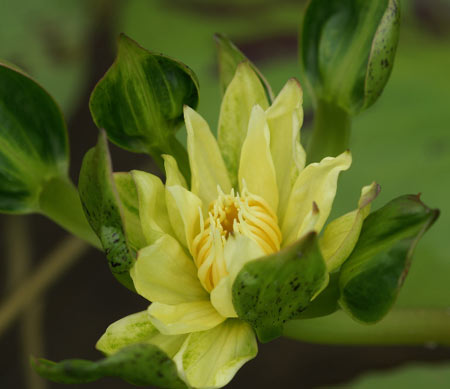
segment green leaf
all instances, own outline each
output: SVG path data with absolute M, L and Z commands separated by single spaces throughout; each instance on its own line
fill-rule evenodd
M 81 168 L 79 180 L 79 191 L 84 211 L 90 225 L 99 238 L 105 251 L 111 271 L 118 280 L 127 287 L 134 291 L 133 283 L 129 274 L 129 270 L 134 264 L 136 253 L 130 246 L 126 231 L 125 214 L 113 179 L 111 162 L 105 133 L 101 130 L 97 145 L 86 153 Z
M 398 0 L 312 0 L 306 12 L 304 20 L 301 44 L 302 61 L 304 70 L 317 98 L 332 102 L 354 115 L 371 105 L 377 100 L 389 78 L 392 68 L 397 45 L 400 22 L 400 6 Z
M 68 158 L 68 144 L 66 127 L 61 113 L 56 103 L 46 91 L 32 79 L 15 67 L 0 63 L 0 211 L 11 213 L 26 213 L 39 211 L 39 196 L 46 183 L 55 178 L 67 180 Z
M 175 157 L 186 178 L 190 175 L 187 154 L 183 146 L 179 143 L 175 136 L 176 131 L 183 121 L 183 106 L 187 105 L 195 109 L 198 103 L 198 82 L 194 73 L 185 65 L 168 57 L 150 52 L 141 47 L 134 41 L 122 34 L 119 39 L 119 48 L 117 57 L 114 63 L 93 91 L 90 100 L 90 108 L 93 119 L 97 126 L 106 130 L 109 139 L 114 143 L 127 150 L 140 153 L 149 153 L 162 168 L 163 164 L 161 154 L 169 154 Z
M 219 72 L 220 83 L 222 94 L 223 95 L 235 75 L 237 67 L 241 62 L 248 61 L 258 76 L 265 90 L 269 102 L 273 102 L 274 96 L 272 90 L 268 82 L 257 68 L 233 43 L 229 38 L 222 34 L 215 34 L 214 37 L 216 42 L 218 58 Z
M 267 342 L 281 335 L 283 328 L 283 324 L 287 321 L 298 317 L 301 312 L 310 304 L 311 299 L 323 286 L 328 279 L 328 275 L 326 271 L 326 265 L 318 247 L 316 233 L 310 233 L 292 245 L 276 253 L 246 264 L 238 275 L 232 287 L 233 305 L 240 319 L 244 320 L 251 324 L 255 330 L 260 341 Z
M 117 353 L 96 362 L 79 359 L 67 360 L 57 363 L 43 359 L 32 360 L 31 362 L 33 367 L 41 376 L 57 383 L 72 384 L 79 384 L 91 382 L 103 377 L 117 377 L 135 385 L 153 385 L 163 388 L 173 389 L 186 388 L 184 383 L 178 376 L 175 364 L 168 356 L 155 345 L 147 344 L 136 344 L 122 349 Z
M 431 210 L 421 202 L 418 196 L 407 195 L 396 198 L 377 211 L 369 215 L 363 225 L 359 240 L 353 252 L 341 268 L 339 283 L 341 296 L 339 302 L 342 308 L 356 320 L 368 323 L 377 322 L 385 316 L 394 303 L 410 267 L 413 252 L 419 240 L 425 232 L 435 221 L 439 214 L 439 210 Z
M 338 302 L 340 296 L 339 285 L 338 281 L 339 277 L 338 273 L 334 273 L 330 275 L 329 282 L 325 289 L 319 293 L 317 297 L 313 299 L 308 307 L 295 318 L 298 319 L 307 319 L 320 317 L 329 315 L 335 312 L 340 309 Z

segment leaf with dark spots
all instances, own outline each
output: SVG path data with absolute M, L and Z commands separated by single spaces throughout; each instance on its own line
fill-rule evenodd
M 129 244 L 127 237 L 127 228 L 124 211 L 113 179 L 111 162 L 105 133 L 101 130 L 97 145 L 88 151 L 84 157 L 79 179 L 79 192 L 85 213 L 90 225 L 99 238 L 105 251 L 111 271 L 118 280 L 128 288 L 134 291 L 134 286 L 128 271 L 134 264 L 136 253 Z
M 292 245 L 274 254 L 247 263 L 239 273 L 233 285 L 233 303 L 239 318 L 246 321 L 252 325 L 256 332 L 261 342 L 267 342 L 281 335 L 284 322 L 293 319 L 310 304 L 311 299 L 322 287 L 327 280 L 326 266 L 317 244 L 317 237 L 315 233 L 310 233 Z
M 81 384 L 95 381 L 103 377 L 118 377 L 134 385 L 143 386 L 153 385 L 161 388 L 174 389 L 184 389 L 186 386 L 183 381 L 179 378 L 175 363 L 161 350 L 157 346 L 150 344 L 136 344 L 122 349 L 120 351 L 96 362 L 78 359 L 66 360 L 57 363 L 43 359 L 32 359 L 31 363 L 36 372 L 45 378 L 58 383 L 67 384 Z

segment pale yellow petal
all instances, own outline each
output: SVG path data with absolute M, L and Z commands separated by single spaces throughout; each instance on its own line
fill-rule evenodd
M 196 195 L 179 185 L 172 186 L 166 186 L 166 200 L 170 222 L 175 234 L 175 235 L 182 244 L 191 251 L 192 242 L 195 237 L 200 231 L 200 211 L 202 207 L 202 202 Z
M 160 334 L 158 330 L 151 323 L 147 309 L 146 311 L 136 313 L 125 317 L 111 324 L 96 344 L 96 348 L 107 355 L 112 355 L 124 347 L 138 343 L 147 343 L 156 345 L 171 358 L 179 351 L 187 335 L 178 335 L 170 336 Z
M 187 145 L 192 177 L 191 191 L 195 194 L 202 200 L 206 212 L 210 203 L 216 199 L 218 195 L 217 187 L 220 186 L 223 192 L 227 193 L 231 190 L 231 186 L 227 171 L 216 140 L 211 132 L 207 123 L 198 113 L 189 107 L 185 106 L 184 111 L 184 115 L 187 132 Z
M 185 302 L 208 299 L 208 295 L 199 282 L 197 275 L 197 269 L 191 258 L 187 256 L 180 244 L 176 239 L 166 234 L 151 245 L 139 251 L 137 259 L 129 274 L 133 280 L 136 290 L 139 294 L 149 300 L 169 304 L 177 304 Z
M 187 189 L 187 185 L 184 177 L 179 170 L 177 163 L 174 157 L 170 155 L 162 155 L 164 161 L 164 165 L 166 176 L 166 185 L 169 186 L 179 185 Z
M 313 202 L 310 210 L 304 219 L 297 233 L 296 241 L 297 240 L 301 238 L 305 235 L 313 231 L 317 231 L 317 226 L 320 219 L 320 210 L 315 202 Z
M 138 250 L 148 244 L 148 242 L 144 235 L 140 219 L 139 208 L 139 201 L 136 186 L 132 176 L 130 173 L 119 172 L 113 174 L 115 184 L 122 206 L 126 233 L 129 245 L 135 250 Z
M 353 250 L 358 240 L 364 220 L 370 214 L 371 203 L 378 195 L 380 188 L 378 184 L 374 183 L 370 185 L 363 187 L 357 209 L 338 218 L 329 223 L 325 229 L 323 235 L 319 241 L 321 252 L 327 264 L 328 271 L 331 272 L 340 266 L 349 256 Z
M 174 305 L 169 305 L 158 303 L 153 303 L 148 310 L 152 324 L 163 334 L 168 335 L 175 335 L 208 330 L 218 325 L 226 319 L 218 313 L 211 304 L 209 300 L 191 302 Z
M 303 97 L 303 93 L 299 82 L 295 79 L 290 79 L 283 88 L 271 106 L 266 110 L 266 116 L 270 131 L 270 146 L 273 162 L 275 167 L 279 196 L 278 218 L 281 218 L 284 213 L 289 195 L 292 187 L 300 171 L 303 170 L 306 158 L 305 152 L 300 143 L 300 130 L 303 120 L 303 111 L 302 107 Z
M 227 240 L 224 250 L 224 255 L 227 266 L 228 275 L 222 278 L 219 283 L 211 292 L 211 303 L 222 316 L 229 317 L 237 317 L 232 301 L 232 286 L 238 274 L 245 264 L 248 262 L 265 255 L 265 253 L 259 245 L 250 238 L 239 234 L 235 236 L 230 236 Z
M 254 358 L 257 354 L 257 344 L 255 336 L 252 329 L 247 323 L 234 319 L 228 319 L 227 321 L 216 327 L 208 331 L 192 333 L 188 337 L 180 350 L 174 358 L 180 374 L 190 387 L 199 388 L 221 388 L 228 384 L 237 372 L 245 363 Z
M 226 165 L 230 175 L 232 185 L 237 188 L 237 181 L 239 162 L 241 152 L 241 148 L 247 133 L 249 119 L 252 109 L 255 105 L 259 105 L 264 109 L 268 109 L 268 102 L 264 88 L 258 76 L 248 62 L 242 62 L 237 68 L 233 79 L 229 85 L 223 97 L 220 113 L 218 129 L 218 143 Z
M 142 171 L 134 170 L 131 173 L 136 185 L 139 203 L 139 214 L 143 233 L 148 245 L 159 239 L 164 234 L 174 234 L 172 229 L 167 210 L 165 196 L 164 186 L 159 178 L 151 174 Z
M 299 175 L 292 189 L 282 224 L 283 245 L 287 245 L 294 242 L 305 219 L 311 209 L 311 204 L 315 201 L 320 211 L 319 218 L 315 226 L 317 233 L 321 230 L 329 215 L 336 192 L 339 173 L 349 168 L 351 164 L 351 153 L 347 151 L 336 157 L 326 157 L 319 163 L 313 163 L 307 166 Z
M 275 170 L 270 149 L 270 132 L 267 123 L 265 113 L 261 107 L 257 105 L 253 108 L 251 115 L 248 128 L 248 132 L 242 147 L 239 169 L 239 185 L 242 192 L 244 183 L 250 193 L 261 196 L 270 206 L 275 213 L 277 211 L 278 203 L 278 193 Z

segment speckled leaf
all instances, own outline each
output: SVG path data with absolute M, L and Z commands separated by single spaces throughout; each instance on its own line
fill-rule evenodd
M 320 317 L 329 315 L 335 312 L 340 309 L 338 302 L 340 296 L 338 280 L 339 280 L 338 273 L 331 273 L 328 284 L 324 290 L 315 298 L 314 298 L 310 304 L 296 319 L 307 319 Z
M 410 267 L 413 252 L 419 240 L 425 232 L 435 221 L 439 215 L 439 211 L 430 209 L 421 202 L 418 196 L 408 196 L 396 198 L 377 211 L 369 215 L 365 221 L 357 244 L 351 255 L 342 267 L 339 280 L 339 287 L 341 296 L 339 302 L 342 308 L 356 320 L 368 323 L 377 322 L 385 316 L 394 303 Z
M 317 98 L 332 102 L 352 114 L 356 114 L 376 101 L 388 80 L 392 67 L 398 40 L 400 12 L 398 0 L 312 0 L 305 14 L 301 43 L 302 64 L 307 77 L 312 86 Z
M 68 144 L 66 127 L 61 113 L 57 105 L 50 95 L 37 83 L 14 66 L 0 63 L 0 211 L 11 213 L 25 213 L 39 211 L 39 196 L 45 184 L 55 178 L 60 177 L 67 181 L 68 157 Z
M 248 60 L 246 56 L 238 49 L 229 38 L 222 34 L 215 34 L 214 38 L 215 38 L 217 48 L 219 73 L 220 83 L 222 94 L 224 94 L 226 89 L 233 78 L 235 74 L 237 66 L 242 62 Z M 250 62 L 253 69 L 257 74 L 260 79 L 262 84 L 264 87 L 269 102 L 273 102 L 274 96 L 272 90 L 268 82 L 254 64 Z
M 186 149 L 178 142 L 174 134 L 183 121 L 183 104 L 195 108 L 198 103 L 198 82 L 195 75 L 186 65 L 160 54 L 156 54 L 148 51 L 126 36 L 122 34 L 119 39 L 119 48 L 117 57 L 114 63 L 93 91 L 90 100 L 90 108 L 94 121 L 99 128 L 104 128 L 110 140 L 119 146 L 130 151 L 150 154 L 162 168 L 163 164 L 161 154 L 171 154 L 178 160 L 178 164 L 186 178 L 189 174 L 189 167 Z
M 243 268 L 236 278 L 232 289 L 233 303 L 239 318 L 246 321 L 252 325 L 256 332 L 260 341 L 267 342 L 281 335 L 284 323 L 289 320 L 294 319 L 310 304 L 311 299 L 327 280 L 326 266 L 318 247 L 316 233 L 312 232 L 292 245 L 276 253 L 248 263 Z
M 152 385 L 162 388 L 173 389 L 186 388 L 184 382 L 179 378 L 175 364 L 167 355 L 156 346 L 149 344 L 137 344 L 124 348 L 117 353 L 96 362 L 79 359 L 65 360 L 57 363 L 43 359 L 32 360 L 32 366 L 41 376 L 57 383 L 70 384 L 79 384 L 91 382 L 103 377 L 118 377 L 132 384 L 141 386 Z
M 129 270 L 135 261 L 135 251 L 131 248 L 126 235 L 125 214 L 113 179 L 111 162 L 105 133 L 101 130 L 97 145 L 86 153 L 83 161 L 79 179 L 79 192 L 86 216 L 92 228 L 99 238 L 105 251 L 111 271 L 120 282 L 130 289 L 134 290 L 133 283 L 129 274 Z

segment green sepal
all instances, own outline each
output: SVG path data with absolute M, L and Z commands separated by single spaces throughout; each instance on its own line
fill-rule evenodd
M 317 242 L 317 234 L 313 231 L 292 245 L 274 254 L 247 263 L 237 276 L 232 288 L 232 297 L 235 310 L 240 319 L 247 321 L 255 330 L 260 341 L 266 342 L 280 336 L 283 330 L 283 325 L 286 321 L 297 318 L 304 309 L 309 305 L 312 298 L 323 286 L 328 280 L 325 262 L 321 255 Z
M 307 78 L 311 85 L 317 100 L 325 100 L 342 108 L 351 114 L 355 115 L 374 103 L 381 93 L 389 78 L 393 65 L 398 39 L 400 23 L 400 3 L 396 0 L 312 0 L 305 14 L 302 33 L 301 45 L 302 65 Z
M 42 190 L 48 182 L 56 178 L 67 181 L 69 152 L 66 126 L 61 111 L 51 96 L 38 84 L 15 66 L 0 62 L 0 212 L 15 213 L 27 213 L 40 211 L 39 196 Z
M 103 377 L 118 377 L 132 384 L 141 386 L 148 385 L 153 385 L 162 388 L 173 389 L 186 388 L 184 382 L 179 378 L 175 363 L 162 351 L 157 346 L 149 344 L 135 344 L 124 348 L 114 354 L 96 362 L 92 361 L 79 359 L 65 360 L 57 363 L 44 359 L 32 359 L 31 363 L 36 372 L 45 378 L 58 383 L 69 384 L 79 384 L 91 382 L 99 379 Z
M 187 105 L 194 108 L 198 105 L 199 93 L 198 81 L 192 70 L 182 63 L 168 57 L 148 51 L 123 34 L 119 37 L 117 58 L 105 75 L 98 83 L 91 95 L 90 102 L 90 108 L 93 119 L 98 128 L 105 128 L 109 139 L 120 147 L 133 152 L 150 154 L 162 168 L 163 165 L 161 154 L 169 154 L 175 157 L 185 177 L 189 179 L 189 168 L 187 152 L 175 136 L 176 131 L 183 122 L 183 106 Z
M 274 99 L 274 95 L 270 85 L 262 74 L 252 62 L 248 60 L 248 59 L 226 35 L 216 33 L 214 37 L 216 44 L 218 56 L 218 63 L 220 84 L 222 95 L 224 94 L 228 86 L 232 80 L 236 72 L 237 67 L 241 62 L 248 61 L 259 78 L 263 86 L 267 96 L 268 101 L 271 103 Z
M 396 198 L 377 211 L 370 214 L 364 222 L 358 242 L 349 258 L 342 266 L 339 279 L 340 296 L 339 303 L 342 308 L 356 320 L 367 323 L 373 323 L 382 319 L 388 312 L 393 305 L 410 267 L 413 252 L 419 240 L 425 232 L 436 221 L 440 211 L 430 209 L 420 201 L 419 196 L 406 195 Z
M 334 273 L 330 275 L 329 281 L 325 289 L 318 294 L 316 298 L 313 299 L 308 307 L 295 318 L 298 319 L 307 319 L 321 317 L 329 315 L 335 312 L 340 309 L 338 302 L 340 296 L 339 285 L 339 273 Z
M 90 225 L 99 238 L 105 251 L 111 271 L 116 278 L 130 290 L 135 291 L 129 272 L 135 261 L 136 253 L 131 247 L 127 238 L 126 230 L 125 215 L 113 177 L 111 161 L 105 132 L 101 130 L 97 145 L 88 151 L 84 157 L 79 178 L 79 192 L 85 214 Z

